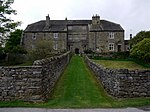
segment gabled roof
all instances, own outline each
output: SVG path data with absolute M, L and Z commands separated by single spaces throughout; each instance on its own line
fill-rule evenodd
M 47 29 L 46 24 L 46 20 L 43 20 L 39 21 L 35 23 L 28 25 L 26 29 L 25 28 L 25 32 L 40 32 L 49 31 L 56 32 L 63 31 L 67 31 L 67 26 L 70 25 L 90 25 L 90 31 L 124 31 L 124 29 L 118 24 L 108 21 L 104 20 L 100 20 L 100 25 L 92 25 L 92 20 L 50 20 L 50 25 Z
M 113 31 L 117 31 L 115 30 L 120 31 L 124 31 L 124 29 L 119 25 L 121 24 L 117 24 L 109 21 L 103 20 L 101 22 L 101 26 L 102 30 L 106 30 L 110 31 L 108 30 Z
M 36 32 L 43 31 L 43 29 L 44 29 L 46 24 L 45 20 L 41 20 L 43 21 L 39 21 L 35 23 L 31 24 L 29 24 L 25 30 L 25 32 Z

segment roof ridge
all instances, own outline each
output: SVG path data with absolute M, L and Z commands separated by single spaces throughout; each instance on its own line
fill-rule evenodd
M 118 23 L 107 20 L 102 20 L 106 22 L 107 22 L 118 25 L 121 25 L 119 24 Z
M 36 24 L 40 22 L 45 22 L 47 20 L 42 20 L 29 24 L 28 25 Z

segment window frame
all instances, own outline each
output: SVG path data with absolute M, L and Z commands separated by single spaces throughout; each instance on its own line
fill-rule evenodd
M 53 33 L 53 36 L 56 40 L 58 37 L 58 33 Z
M 114 37 L 115 33 L 113 32 L 109 32 L 109 39 L 114 39 Z
M 114 46 L 115 48 L 114 43 L 109 43 L 108 47 L 109 51 L 114 51 Z

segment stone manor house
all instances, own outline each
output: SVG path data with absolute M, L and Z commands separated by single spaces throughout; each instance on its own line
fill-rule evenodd
M 125 51 L 125 50 L 124 29 L 120 26 L 122 25 L 118 24 L 105 20 L 101 20 L 99 15 L 92 16 L 92 20 L 67 20 L 67 18 L 64 20 L 50 20 L 49 14 L 47 17 L 46 15 L 46 20 L 42 20 L 28 25 L 23 34 L 22 39 L 22 44 L 27 50 L 34 49 L 35 47 L 35 43 L 42 40 L 51 41 L 51 45 L 49 46 L 52 46 L 54 50 L 59 51 L 70 50 L 75 53 L 81 53 L 85 51 L 86 50 L 91 50 L 97 52 L 116 52 Z

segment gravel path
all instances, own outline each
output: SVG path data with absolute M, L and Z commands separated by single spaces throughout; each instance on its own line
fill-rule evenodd
M 46 109 L 42 108 L 44 109 L 40 108 L 0 108 L 0 112 L 150 112 L 150 107 L 145 107 L 141 108 L 137 109 L 139 108 L 129 108 L 115 109 Z

